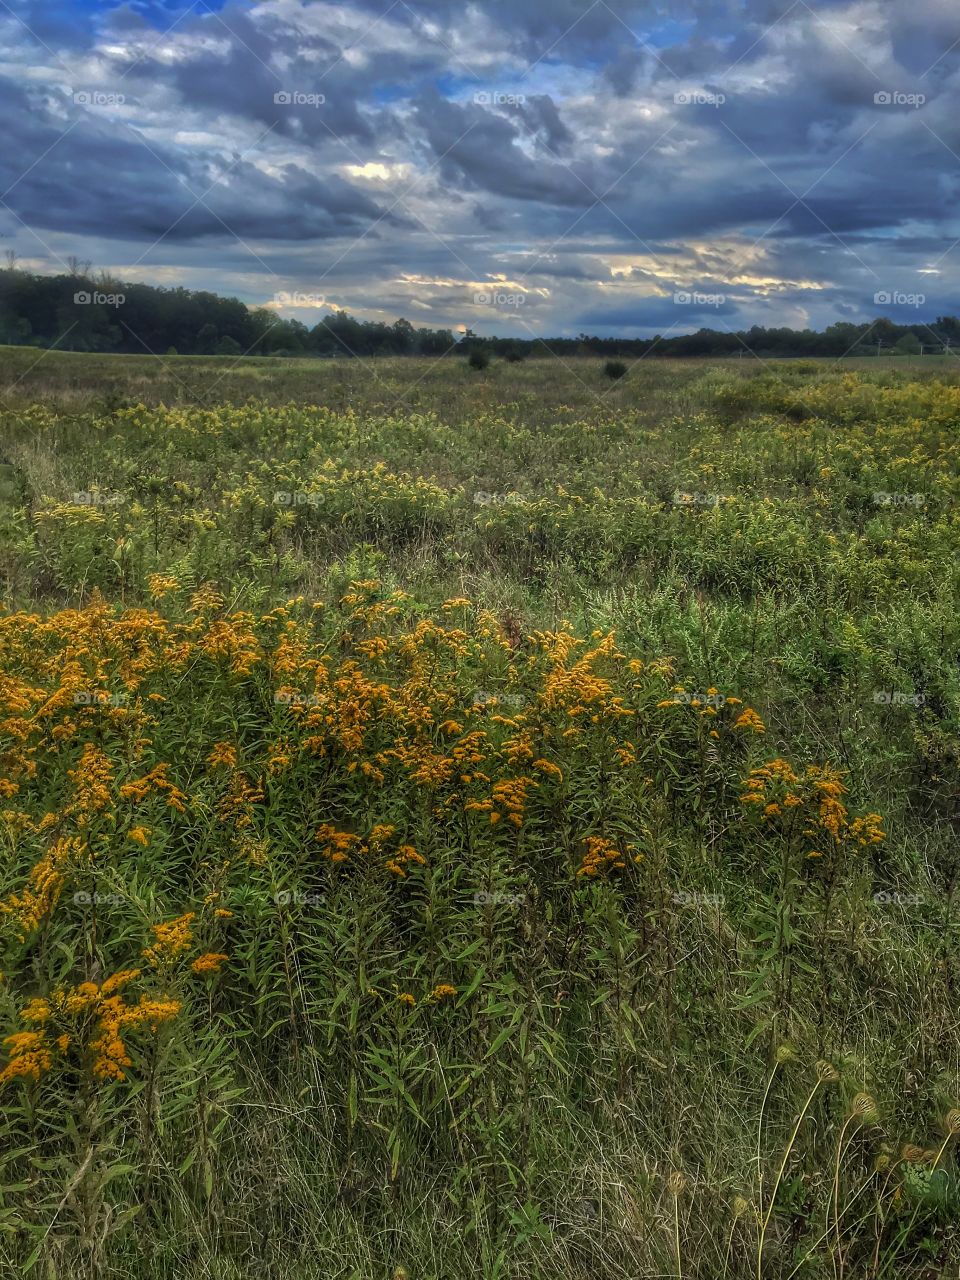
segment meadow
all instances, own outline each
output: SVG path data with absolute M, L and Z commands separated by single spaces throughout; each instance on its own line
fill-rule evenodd
M 497 362 L 481 373 L 456 360 L 299 361 L 87 356 L 0 349 L 0 1269 L 45 1279 L 341 1280 L 740 1280 L 932 1280 L 960 1269 L 960 947 L 960 377 L 953 359 L 640 361 L 612 382 L 598 360 Z

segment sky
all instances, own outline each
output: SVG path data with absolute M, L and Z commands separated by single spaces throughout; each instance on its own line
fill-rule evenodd
M 957 0 L 865 0 L 815 4 L 800 0 L 356 0 L 350 4 L 311 0 L 0 0 L 0 247 L 28 269 L 58 273 L 73 256 L 124 280 L 213 290 L 312 324 L 339 307 L 360 317 L 523 337 L 589 334 L 635 336 L 780 325 L 815 328 L 887 315 L 901 323 L 960 312 L 960 10 Z

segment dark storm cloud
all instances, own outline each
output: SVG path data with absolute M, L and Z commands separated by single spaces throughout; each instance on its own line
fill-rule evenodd
M 523 0 L 326 1 L 232 0 L 220 6 L 114 6 L 107 0 L 9 0 L 26 27 L 0 6 L 8 56 L 0 99 L 7 134 L 0 156 L 0 189 L 10 210 L 62 252 L 110 262 L 116 241 L 168 269 L 222 266 L 227 292 L 240 272 L 283 270 L 292 281 L 328 271 L 342 305 L 393 307 L 404 299 L 428 321 L 452 321 L 471 281 L 522 275 L 549 295 L 540 309 L 546 331 L 594 321 L 696 327 L 728 312 L 673 305 L 673 287 L 714 291 L 746 261 L 729 316 L 825 320 L 857 313 L 880 279 L 904 289 L 937 262 L 936 287 L 946 299 L 960 290 L 953 252 L 960 181 L 959 12 L 952 0 L 823 0 L 814 6 L 782 0 Z M 125 95 L 123 109 L 95 111 L 74 106 L 72 93 L 89 87 Z M 639 312 L 623 303 L 617 264 L 627 260 Z M 887 91 L 922 95 L 920 108 L 874 102 Z M 259 267 L 234 238 L 255 243 Z M 0 209 L 3 231 L 16 232 L 15 221 Z
M 531 136 L 514 108 L 514 120 L 478 105 L 462 106 L 433 93 L 423 97 L 416 106 L 415 119 L 444 174 L 465 180 L 473 187 L 502 197 L 564 205 L 587 206 L 592 200 L 589 187 L 568 168 L 549 157 L 532 159 L 521 148 L 520 143 Z
M 674 327 L 682 332 L 700 327 L 722 328 L 721 319 L 725 319 L 727 323 L 737 314 L 737 306 L 734 300 L 724 295 L 718 295 L 712 287 L 701 286 L 695 289 L 679 290 L 669 296 L 638 296 L 635 301 L 621 303 L 615 306 L 590 309 L 576 316 L 578 325 L 585 329 L 615 329 L 623 331 L 664 332 Z
M 565 152 L 573 141 L 573 135 L 562 119 L 557 106 L 549 95 L 535 95 L 524 99 L 517 109 L 524 126 L 531 136 L 543 140 L 553 152 Z
M 190 42 L 181 58 L 172 64 L 164 60 L 164 42 L 135 15 L 128 14 L 118 31 L 132 40 L 130 54 L 113 54 L 107 79 L 168 88 L 184 106 L 209 116 L 233 115 L 276 128 L 279 133 L 316 142 L 341 138 L 368 144 L 384 129 L 383 112 L 363 109 L 367 83 L 351 75 L 339 43 L 313 31 L 307 43 L 300 29 L 275 22 L 256 22 L 245 9 L 232 4 L 215 16 L 203 11 L 190 15 L 175 29 Z M 324 99 L 319 105 L 277 101 L 278 96 Z
M 9 80 L 0 77 L 0 111 L 7 122 L 6 148 L 0 153 L 0 186 L 5 204 L 30 226 L 97 235 L 107 228 L 120 239 L 190 239 L 228 234 L 284 240 L 323 237 L 366 229 L 383 212 L 374 201 L 335 175 L 322 181 L 293 164 L 285 165 L 277 177 L 268 176 L 241 154 L 202 166 L 173 150 L 141 141 L 135 129 L 121 128 L 69 102 L 60 104 L 73 115 L 69 126 L 57 121 L 37 98 Z M 19 156 L 50 156 L 52 163 L 37 163 L 24 172 Z

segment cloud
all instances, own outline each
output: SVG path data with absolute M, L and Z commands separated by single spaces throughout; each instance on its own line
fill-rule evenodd
M 960 187 L 960 14 L 952 0 L 917 0 L 905 7 L 874 0 L 829 0 L 790 7 L 781 0 L 678 0 L 667 13 L 652 0 L 483 0 L 426 0 L 391 6 L 387 0 L 233 0 L 191 8 L 187 3 L 13 0 L 0 14 L 5 47 L 0 96 L 6 135 L 0 158 L 0 231 L 24 258 L 77 256 L 264 301 L 278 290 L 324 291 L 360 315 L 415 309 L 423 323 L 468 323 L 482 331 L 573 332 L 586 325 L 696 328 L 709 323 L 822 323 L 869 308 L 880 283 L 910 295 L 919 279 L 942 312 L 960 292 L 954 212 Z M 474 311 L 471 291 L 421 282 L 515 279 L 540 298 L 522 317 Z M 683 290 L 725 296 L 723 305 L 674 304 L 673 294 Z M 76 103 L 76 92 L 108 95 L 104 102 Z M 877 102 L 878 94 L 922 100 Z

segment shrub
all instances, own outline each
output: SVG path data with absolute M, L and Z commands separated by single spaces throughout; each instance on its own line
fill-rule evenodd
M 469 366 L 473 369 L 479 371 L 485 370 L 490 365 L 490 357 L 487 351 L 481 348 L 476 348 L 470 352 L 468 359 Z
M 608 360 L 604 367 L 604 372 L 606 376 L 612 380 L 618 380 L 623 378 L 627 372 L 627 367 L 623 362 L 615 360 Z

